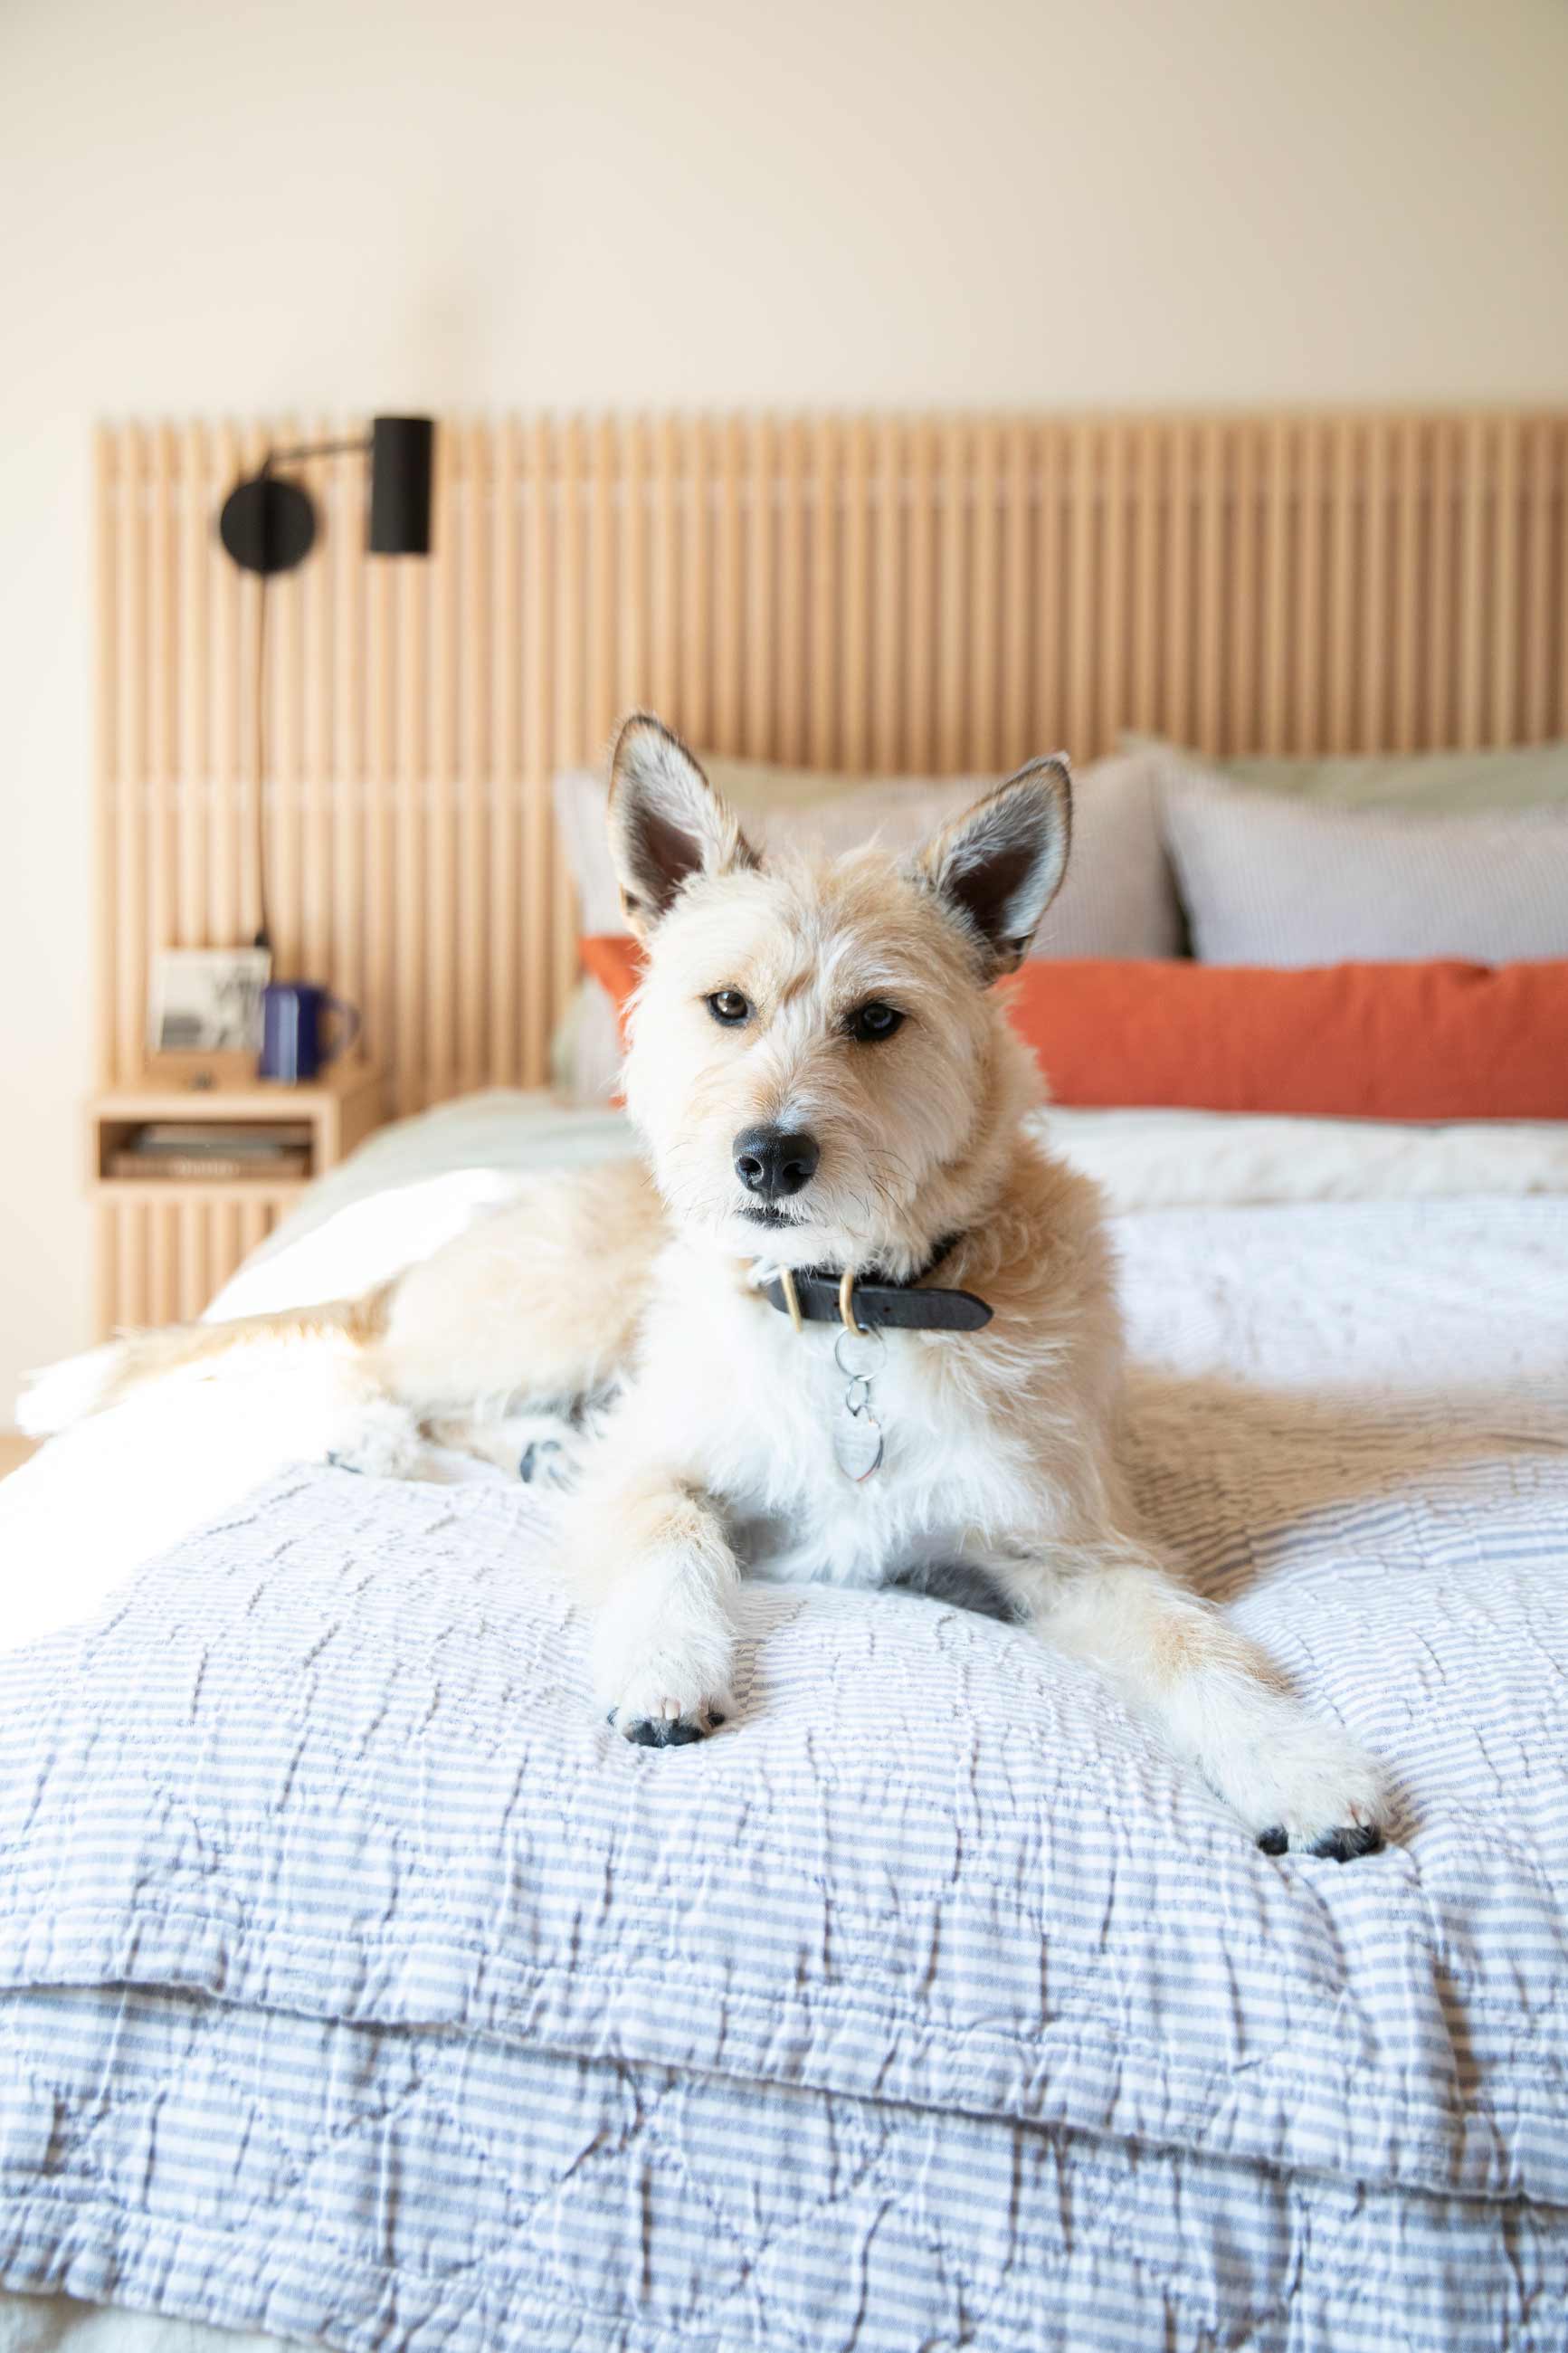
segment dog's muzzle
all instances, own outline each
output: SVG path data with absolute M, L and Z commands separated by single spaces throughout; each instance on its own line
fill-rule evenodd
M 762 1201 L 771 1203 L 800 1192 L 815 1175 L 820 1156 L 816 1139 L 805 1133 L 785 1131 L 776 1126 L 755 1126 L 738 1133 L 732 1146 L 735 1173 L 747 1191 Z

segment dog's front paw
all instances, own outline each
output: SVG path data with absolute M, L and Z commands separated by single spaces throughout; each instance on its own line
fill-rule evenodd
M 722 1725 L 734 1708 L 730 1695 L 731 1646 L 727 1630 L 709 1626 L 685 1642 L 665 1637 L 635 1651 L 623 1641 L 602 1639 L 595 1660 L 595 1685 L 608 1722 L 626 1740 L 641 1746 L 672 1747 L 700 1741 Z
M 1387 1801 L 1384 1778 L 1377 1765 L 1342 1732 L 1292 1711 L 1292 1720 L 1255 1744 L 1222 1792 L 1253 1831 L 1261 1849 L 1268 1854 L 1297 1852 L 1343 1862 L 1378 1852 L 1384 1843 Z
M 650 1704 L 637 1700 L 609 1708 L 605 1720 L 627 1740 L 640 1746 L 662 1747 L 689 1745 L 705 1738 L 724 1725 L 727 1715 L 708 1700 L 685 1708 L 678 1699 L 666 1695 Z
M 427 1454 L 418 1422 L 407 1409 L 390 1399 L 376 1398 L 357 1403 L 330 1433 L 324 1459 L 335 1468 L 379 1478 L 405 1479 L 420 1476 Z

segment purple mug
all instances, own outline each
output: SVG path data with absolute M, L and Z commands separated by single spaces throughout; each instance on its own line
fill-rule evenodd
M 307 983 L 271 983 L 262 992 L 262 1043 L 258 1076 L 289 1085 L 308 1082 L 354 1042 L 361 1029 L 360 1013 L 321 985 Z M 321 1033 L 323 1014 L 338 1017 L 342 1032 L 330 1046 L 323 1048 Z

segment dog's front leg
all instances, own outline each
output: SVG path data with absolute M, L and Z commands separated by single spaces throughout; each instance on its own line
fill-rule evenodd
M 734 1636 L 730 1599 L 741 1574 L 720 1511 L 700 1489 L 675 1475 L 656 1471 L 580 1495 L 568 1521 L 568 1559 L 585 1582 L 595 1613 L 592 1656 L 596 1694 L 616 1730 L 634 1744 L 653 1746 L 680 1746 L 703 1738 L 730 1714 Z
M 1374 1852 L 1383 1845 L 1384 1787 L 1377 1767 L 1345 1732 L 1311 1715 L 1290 1694 L 1285 1679 L 1268 1656 L 1206 1603 L 1183 1588 L 1137 1546 L 1108 1535 L 1104 1542 L 1051 1551 L 1019 1577 L 1016 1589 L 1041 1634 L 1053 1644 L 1099 1665 L 1135 1705 L 1156 1718 L 1173 1744 L 1233 1808 L 1268 1852 L 1301 1851 L 1343 1862 Z

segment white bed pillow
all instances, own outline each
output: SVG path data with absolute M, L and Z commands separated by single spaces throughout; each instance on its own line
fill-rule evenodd
M 1424 815 L 1326 807 L 1235 787 L 1197 771 L 1166 769 L 1163 795 L 1165 836 L 1197 957 L 1223 965 L 1295 966 L 1452 957 L 1489 964 L 1568 956 L 1568 816 L 1555 808 L 1480 815 Z
M 1161 833 L 1158 781 L 1167 764 L 1159 753 L 1138 753 L 1095 763 L 1075 779 L 1073 845 L 1067 881 L 1040 929 L 1032 954 L 1045 957 L 1165 958 L 1181 950 L 1181 919 Z M 895 851 L 911 849 L 989 788 L 991 777 L 865 779 L 705 756 L 704 765 L 759 846 L 798 844 L 838 852 L 876 835 Z M 597 775 L 574 771 L 556 778 L 555 804 L 565 852 L 577 885 L 583 933 L 618 933 L 624 925 L 605 831 L 605 784 Z

